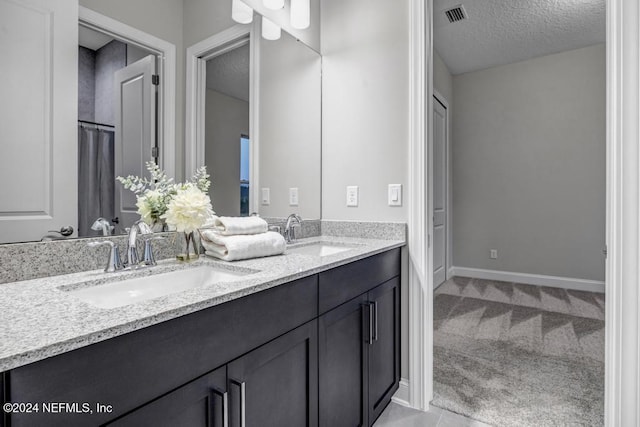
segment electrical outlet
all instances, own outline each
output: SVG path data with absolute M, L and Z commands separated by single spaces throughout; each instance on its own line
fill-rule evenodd
M 347 186 L 347 192 L 346 190 L 347 198 L 347 206 L 350 207 L 357 207 L 358 205 L 358 186 Z
M 299 197 L 298 196 L 298 188 L 290 188 L 289 191 L 289 205 L 292 206 L 298 206 Z
M 497 259 L 498 257 L 498 251 L 495 249 L 491 249 L 490 252 L 490 259 Z
M 270 203 L 270 189 L 268 188 L 262 188 L 261 191 L 262 195 L 261 204 L 264 205 L 269 205 Z

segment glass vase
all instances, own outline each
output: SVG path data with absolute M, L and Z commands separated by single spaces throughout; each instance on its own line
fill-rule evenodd
M 187 262 L 195 260 L 199 258 L 198 242 L 195 235 L 195 232 L 186 233 L 184 232 L 176 232 L 176 259 L 180 261 Z
M 165 222 L 161 220 L 157 220 L 152 223 L 151 228 L 154 233 L 157 233 L 166 231 L 166 224 Z

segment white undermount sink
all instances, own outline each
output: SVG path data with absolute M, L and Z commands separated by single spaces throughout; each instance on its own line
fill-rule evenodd
M 231 282 L 240 280 L 249 273 L 222 269 L 209 266 L 200 266 L 181 270 L 141 277 L 132 278 L 105 284 L 69 291 L 69 294 L 87 303 L 100 308 L 115 308 L 191 289 L 222 282 Z
M 340 245 L 322 242 L 313 243 L 301 246 L 293 247 L 288 248 L 288 252 L 304 255 L 308 255 L 322 257 L 333 255 L 353 249 L 353 247 L 351 246 Z

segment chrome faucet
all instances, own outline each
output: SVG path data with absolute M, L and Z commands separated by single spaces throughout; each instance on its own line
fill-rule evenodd
M 128 238 L 126 253 L 127 255 L 126 266 L 129 268 L 137 268 L 140 261 L 138 254 L 137 247 L 137 242 L 138 234 L 145 235 L 153 233 L 150 227 L 142 220 L 137 220 L 132 226 L 129 231 Z
M 294 213 L 287 218 L 285 227 L 284 232 L 284 236 L 287 243 L 293 243 L 296 237 L 295 234 L 295 227 L 301 227 L 302 220 L 300 216 Z M 292 223 L 297 223 L 297 225 Z
M 100 217 L 92 224 L 91 229 L 95 231 L 102 231 L 103 236 L 110 236 L 112 233 L 115 227 L 110 225 L 110 223 L 105 219 L 101 217 Z

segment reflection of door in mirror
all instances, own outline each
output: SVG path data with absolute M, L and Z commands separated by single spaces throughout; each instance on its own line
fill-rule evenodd
M 105 228 L 94 224 L 99 217 L 115 225 L 114 232 L 119 233 L 138 219 L 135 195 L 114 181 L 116 176 L 146 175 L 145 162 L 154 159 L 156 142 L 156 86 L 152 83 L 156 65 L 156 57 L 143 49 L 81 25 L 79 29 L 78 94 L 78 121 L 80 128 L 78 136 L 78 233 L 80 237 L 103 235 Z
M 62 0 L 16 0 L 12 1 L 0 1 L 0 58 L 0 173 L 0 243 L 39 240 L 50 230 L 59 230 L 64 226 L 76 226 L 76 130 L 73 124 L 76 118 L 76 69 L 77 51 L 67 47 L 77 45 L 78 2 Z
M 225 49 L 217 54 L 213 53 L 206 62 L 205 132 L 205 163 L 210 174 L 212 183 L 210 195 L 214 209 L 219 216 L 237 216 L 249 214 L 249 133 L 249 86 L 250 64 L 250 45 L 248 39 L 230 49 Z

